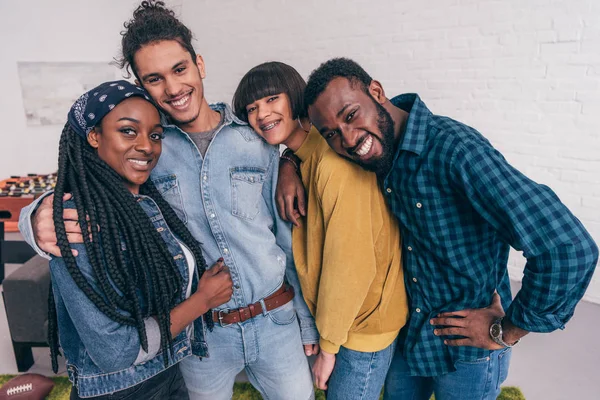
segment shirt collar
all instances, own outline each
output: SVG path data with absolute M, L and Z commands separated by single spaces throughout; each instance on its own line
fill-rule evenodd
M 420 155 L 424 148 L 427 141 L 428 135 L 429 119 L 432 114 L 417 94 L 402 94 L 395 97 L 390 100 L 393 105 L 409 113 L 408 119 L 398 147 L 397 153 L 402 150 L 412 152 Z
M 217 111 L 224 115 L 223 124 L 225 126 L 234 123 L 238 125 L 249 125 L 243 121 L 236 117 L 231 108 L 228 104 L 221 102 L 217 103 L 208 105 L 212 110 Z M 176 126 L 171 118 L 165 113 L 161 112 L 161 124 L 166 127 L 172 127 Z
M 304 141 L 298 150 L 294 154 L 301 159 L 302 162 L 306 161 L 310 157 L 320 144 L 323 139 L 321 135 L 316 129 L 315 127 L 312 127 Z

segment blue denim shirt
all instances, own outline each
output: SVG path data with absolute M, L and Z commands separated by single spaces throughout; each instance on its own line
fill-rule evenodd
M 157 323 L 151 317 L 146 320 L 148 343 L 148 354 L 141 349 L 141 344 L 137 328 L 133 326 L 123 325 L 111 319 L 101 312 L 87 296 L 81 291 L 68 272 L 63 259 L 53 257 L 50 262 L 53 292 L 55 299 L 60 343 L 67 361 L 67 370 L 71 381 L 77 387 L 80 398 L 103 395 L 132 387 L 165 370 L 163 352 L 159 352 L 160 336 Z M 189 279 L 192 279 L 192 293 L 196 290 L 198 279 L 196 271 L 190 278 L 188 265 L 178 242 L 168 227 L 156 203 L 148 197 L 140 196 L 138 201 L 161 235 L 183 277 L 180 302 L 184 300 Z M 192 354 L 203 357 L 208 355 L 202 320 L 197 319 L 191 332 L 192 338 L 185 329 L 173 340 L 173 358 L 170 357 L 169 366 Z M 78 267 L 95 290 L 100 293 L 84 244 L 74 244 L 70 246 L 79 252 L 76 258 Z M 73 200 L 65 202 L 65 208 L 76 208 Z
M 295 290 L 294 304 L 300 323 L 303 344 L 318 343 L 319 337 L 312 317 L 304 301 L 296 272 L 291 249 L 291 226 L 280 218 L 276 209 L 275 191 L 278 174 L 279 148 L 268 144 L 245 123 L 236 118 L 228 105 L 220 103 L 210 106 L 224 115 L 224 123 L 215 135 L 203 157 L 187 133 L 165 121 L 162 155 L 150 177 L 162 195 L 170 204 L 197 240 L 201 242 L 206 261 L 210 265 L 222 256 L 229 267 L 234 286 L 232 298 L 222 309 L 233 309 L 246 306 L 261 300 L 277 290 L 286 279 Z M 34 243 L 30 220 L 31 214 L 38 204 L 39 200 L 21 211 L 19 227 L 27 242 L 42 254 Z

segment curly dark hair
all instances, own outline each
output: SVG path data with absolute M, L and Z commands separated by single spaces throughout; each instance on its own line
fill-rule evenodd
M 358 84 L 368 94 L 368 88 L 373 79 L 357 62 L 347 58 L 333 58 L 323 63 L 310 74 L 305 90 L 304 97 L 306 108 L 315 103 L 317 99 L 325 90 L 328 84 L 336 78 L 341 77 L 348 79 L 353 84 Z
M 118 323 L 136 327 L 139 335 L 142 348 L 147 351 L 147 340 L 144 319 L 152 316 L 157 318 L 161 336 L 161 348 L 166 368 L 169 361 L 168 355 L 172 350 L 172 338 L 170 332 L 170 312 L 180 300 L 183 278 L 166 244 L 136 199 L 123 183 L 122 179 L 110 166 L 100 159 L 92 147 L 66 123 L 59 142 L 59 166 L 53 204 L 53 215 L 58 245 L 67 270 L 81 291 L 107 316 Z M 83 234 L 85 248 L 99 288 L 95 290 L 78 267 L 67 237 L 63 213 L 64 207 L 62 199 L 66 192 L 72 192 L 82 232 L 90 232 L 89 236 Z M 149 179 L 140 188 L 140 193 L 150 197 L 158 206 L 168 226 L 192 252 L 201 277 L 207 266 L 199 244 Z M 49 293 L 48 322 L 48 335 L 53 371 L 57 372 L 58 337 L 56 311 L 52 288 Z M 212 329 L 213 321 L 209 311 L 204 315 L 208 328 Z M 122 242 L 126 250 L 122 251 Z
M 193 36 L 191 30 L 175 17 L 175 12 L 166 7 L 163 1 L 143 1 L 134 12 L 132 19 L 124 23 L 125 30 L 121 32 L 122 37 L 121 44 L 121 56 L 114 59 L 118 67 L 127 71 L 129 79 L 132 71 L 138 80 L 134 57 L 137 51 L 147 44 L 165 40 L 175 40 L 184 48 L 188 51 L 194 61 L 196 58 L 196 53 L 193 47 L 192 42 Z

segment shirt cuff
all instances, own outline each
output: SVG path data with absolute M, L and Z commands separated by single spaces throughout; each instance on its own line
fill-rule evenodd
M 336 354 L 339 352 L 340 346 L 321 337 L 319 342 L 320 348 L 327 352 L 327 353 Z
M 538 314 L 533 310 L 524 308 L 517 296 L 510 306 L 506 313 L 506 317 L 516 326 L 529 332 L 546 333 L 565 328 L 565 324 L 570 318 L 572 314 L 565 316 L 565 318 L 559 318 L 557 315 L 548 313 L 544 314 Z
M 139 354 L 133 364 L 136 365 L 144 362 L 154 358 L 158 353 L 160 349 L 160 345 L 161 339 L 159 326 L 157 322 L 152 316 L 144 320 L 148 345 L 148 352 L 144 351 L 140 345 Z
M 301 339 L 303 345 L 315 344 L 319 343 L 319 334 L 315 324 L 311 318 L 311 323 L 300 323 Z
M 53 193 L 53 190 L 45 193 L 41 196 L 33 203 L 28 206 L 24 207 L 21 211 L 19 218 L 19 223 L 18 225 L 20 233 L 22 234 L 24 239 L 33 249 L 36 253 L 47 260 L 51 260 L 51 256 L 47 253 L 40 249 L 35 241 L 33 231 L 31 218 L 38 208 L 44 198 Z

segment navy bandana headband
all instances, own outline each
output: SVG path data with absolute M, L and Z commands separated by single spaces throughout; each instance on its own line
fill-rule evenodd
M 153 104 L 147 92 L 142 88 L 124 80 L 118 80 L 104 83 L 89 91 L 84 94 L 74 103 L 69 112 L 68 117 L 68 122 L 75 132 L 86 139 L 88 134 L 101 120 L 107 114 L 117 105 L 124 100 L 130 97 L 136 96 L 144 98 Z

